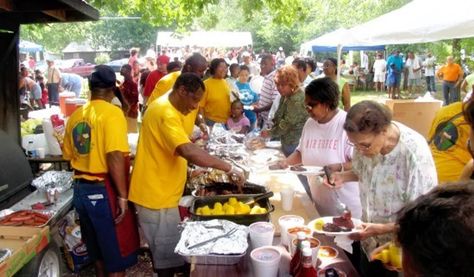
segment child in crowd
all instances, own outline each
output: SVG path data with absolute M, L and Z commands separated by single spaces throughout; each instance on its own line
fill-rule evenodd
M 231 102 L 234 100 L 239 98 L 238 95 L 239 90 L 236 85 L 237 80 L 239 75 L 240 70 L 240 66 L 236 63 L 234 63 L 230 65 L 229 70 L 230 76 L 227 77 L 226 80 L 228 84 L 231 89 Z
M 250 69 L 245 65 L 241 65 L 238 80 L 236 81 L 236 85 L 239 90 L 239 98 L 244 106 L 244 110 L 245 116 L 249 119 L 250 123 L 250 131 L 254 128 L 256 120 L 256 114 L 253 110 L 253 106 L 252 105 L 256 103 L 259 99 L 258 94 L 252 90 L 250 86 L 249 79 Z
M 387 81 L 388 93 L 388 97 L 394 99 L 398 98 L 398 97 L 395 93 L 398 82 L 397 78 L 397 74 L 398 72 L 394 63 L 389 64 L 389 68 L 387 74 Z
M 232 102 L 231 107 L 231 117 L 227 120 L 226 125 L 227 128 L 239 134 L 247 134 L 250 130 L 250 123 L 249 119 L 245 116 L 243 109 L 243 105 L 241 101 L 237 99 Z
M 44 81 L 44 77 L 41 75 L 36 75 L 36 80 L 39 85 L 41 89 L 41 101 L 43 105 L 44 108 L 46 104 L 49 103 L 48 96 L 48 92 L 45 86 Z

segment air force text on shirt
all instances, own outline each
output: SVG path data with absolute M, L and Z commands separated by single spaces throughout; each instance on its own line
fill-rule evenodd
M 336 150 L 339 142 L 339 139 L 310 139 L 305 141 L 305 148 L 310 149 L 331 149 Z

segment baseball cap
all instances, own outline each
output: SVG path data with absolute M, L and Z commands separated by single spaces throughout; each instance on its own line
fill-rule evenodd
M 99 88 L 109 88 L 115 86 L 116 81 L 116 77 L 115 73 L 112 69 L 112 68 L 106 65 L 99 65 L 95 67 L 95 71 L 92 73 L 89 81 L 89 85 L 90 89 Z

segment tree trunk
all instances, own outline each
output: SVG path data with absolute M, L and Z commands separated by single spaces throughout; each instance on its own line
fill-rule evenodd
M 461 43 L 461 39 L 453 39 L 452 42 L 452 54 L 456 63 L 461 64 Z

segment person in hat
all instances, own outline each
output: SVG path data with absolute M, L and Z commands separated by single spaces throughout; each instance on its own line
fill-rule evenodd
M 50 107 L 52 105 L 58 105 L 59 103 L 59 87 L 61 79 L 61 75 L 60 71 L 56 68 L 53 60 L 47 60 L 48 69 L 47 70 L 47 81 L 48 95 Z
M 139 245 L 137 225 L 134 214 L 130 209 L 128 201 L 128 175 L 130 167 L 128 158 L 129 150 L 127 135 L 127 125 L 123 112 L 117 107 L 110 103 L 114 96 L 116 77 L 114 72 L 109 66 L 99 65 L 92 74 L 89 81 L 89 87 L 91 91 L 91 100 L 72 114 L 67 122 L 63 148 L 63 157 L 71 162 L 71 166 L 74 170 L 74 187 L 73 204 L 79 216 L 82 238 L 86 244 L 89 256 L 94 262 L 97 276 L 125 276 L 125 270 L 137 262 L 137 252 Z

